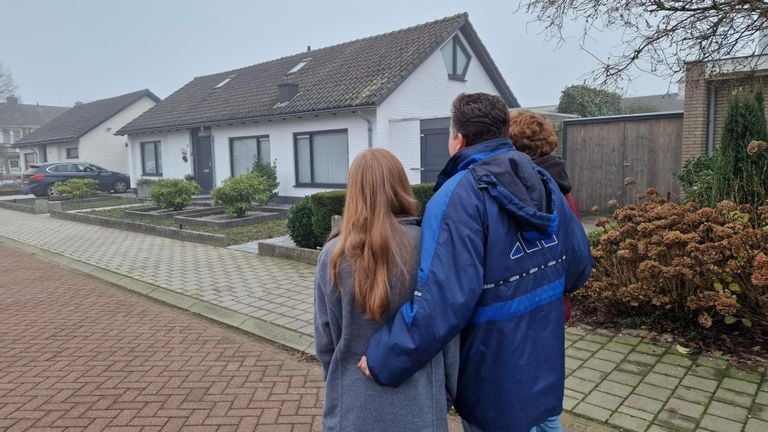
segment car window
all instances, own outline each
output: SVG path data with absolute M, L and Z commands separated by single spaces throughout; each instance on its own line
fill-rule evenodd
M 100 170 L 95 166 L 88 164 L 77 164 L 77 168 L 82 172 L 93 173 L 98 173 Z
M 59 165 L 55 165 L 49 166 L 46 170 L 49 172 L 62 172 L 62 167 L 59 163 Z

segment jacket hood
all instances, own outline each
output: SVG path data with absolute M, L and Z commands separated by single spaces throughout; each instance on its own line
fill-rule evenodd
M 461 171 L 469 169 L 481 189 L 487 190 L 491 197 L 514 218 L 526 237 L 533 241 L 547 239 L 557 232 L 558 220 L 554 198 L 554 192 L 558 187 L 548 174 L 534 163 L 526 154 L 515 150 L 509 139 L 497 139 L 473 145 L 460 151 L 451 158 L 441 173 L 435 188 L 439 189 L 446 180 Z
M 550 175 L 555 181 L 560 190 L 564 195 L 570 193 L 572 189 L 572 185 L 566 171 L 566 164 L 561 158 L 555 155 L 548 155 L 535 159 L 534 161 L 537 165 L 549 173 Z

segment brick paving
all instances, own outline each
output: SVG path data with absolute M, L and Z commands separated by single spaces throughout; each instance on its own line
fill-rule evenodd
M 314 267 L 308 265 L 211 246 L 134 233 L 74 222 L 53 219 L 46 215 L 33 216 L 0 208 L 0 235 L 118 273 L 250 316 L 268 321 L 303 334 L 312 334 Z
M 730 367 L 724 360 L 704 356 L 683 357 L 669 347 L 649 343 L 636 337 L 568 328 L 567 333 L 566 365 L 567 371 L 565 409 L 580 416 L 632 431 L 729 431 L 768 432 L 768 379 L 764 367 L 750 373 Z M 312 284 L 314 269 L 310 266 L 214 247 L 52 219 L 47 216 L 32 216 L 0 209 L 0 235 L 106 269 L 270 322 L 307 336 L 312 335 Z
M 41 431 L 247 431 L 293 432 L 319 430 L 322 412 L 323 385 L 319 366 L 314 362 L 302 361 L 294 354 L 252 337 L 106 284 L 99 280 L 52 265 L 27 255 L 0 246 L 0 314 L 3 318 L 0 328 L 0 431 L 36 430 Z

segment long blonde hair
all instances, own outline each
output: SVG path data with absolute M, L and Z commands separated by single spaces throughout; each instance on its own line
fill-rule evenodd
M 392 276 L 398 271 L 406 285 L 409 280 L 413 246 L 397 247 L 407 240 L 404 229 L 398 221 L 398 217 L 418 217 L 418 205 L 402 164 L 391 152 L 383 149 L 368 149 L 359 154 L 351 164 L 343 218 L 339 239 L 331 255 L 330 262 L 331 282 L 336 285 L 341 273 L 342 256 L 351 264 L 353 279 L 353 290 L 356 303 L 369 319 L 381 320 L 391 306 Z

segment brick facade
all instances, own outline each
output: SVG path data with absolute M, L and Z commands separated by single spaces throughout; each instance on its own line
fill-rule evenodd
M 762 88 L 764 99 L 768 98 L 768 79 L 764 76 L 755 76 L 755 71 L 736 75 L 705 77 L 703 72 L 704 66 L 699 63 L 693 63 L 688 65 L 686 76 L 686 91 L 684 109 L 683 140 L 682 149 L 682 161 L 704 154 L 707 150 L 708 124 L 710 91 L 715 91 L 715 111 L 714 144 L 716 148 L 720 143 L 727 110 L 728 98 L 736 91 L 741 89 L 748 90 Z

